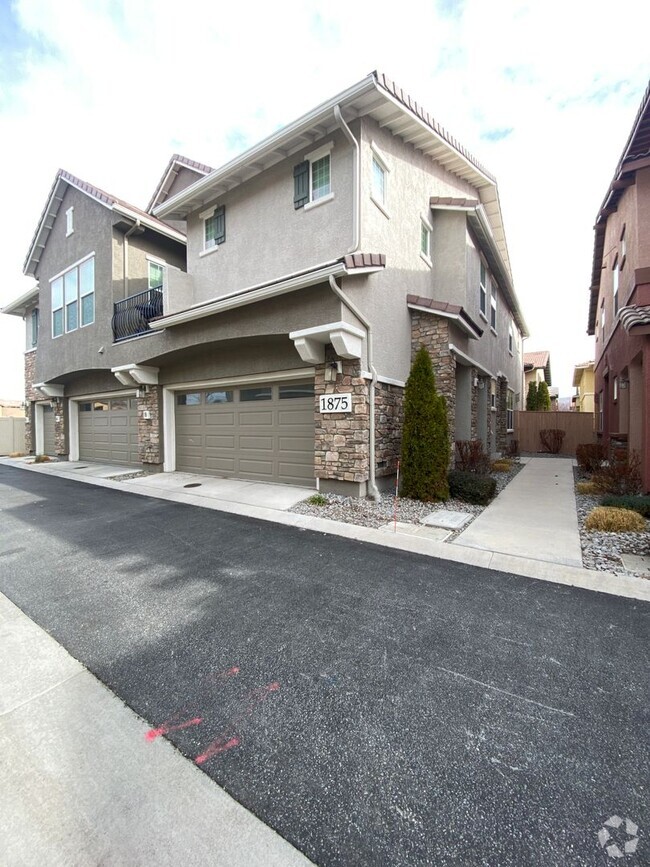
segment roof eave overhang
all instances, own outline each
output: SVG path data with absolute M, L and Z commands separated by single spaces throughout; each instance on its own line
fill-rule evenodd
M 38 302 L 39 293 L 39 289 L 37 285 L 9 304 L 0 310 L 2 314 L 24 317 L 29 308 Z
M 154 208 L 153 213 L 158 217 L 185 219 L 188 214 L 237 185 L 293 154 L 310 146 L 328 133 L 327 124 L 335 128 L 334 108 L 348 109 L 347 120 L 367 115 L 372 116 L 384 127 L 438 162 L 449 171 L 474 185 L 486 207 L 498 210 L 498 195 L 494 178 L 476 164 L 448 139 L 423 120 L 410 108 L 395 97 L 371 74 L 345 91 L 330 99 L 237 157 Z M 364 96 L 371 97 L 368 102 L 354 106 Z M 494 230 L 500 231 L 500 219 Z
M 384 270 L 384 266 L 356 268 L 347 268 L 344 263 L 337 261 L 321 268 L 259 286 L 249 287 L 245 289 L 152 321 L 149 323 L 151 329 L 158 330 L 184 324 L 279 296 L 328 281 L 330 277 L 363 275 Z
M 112 211 L 126 217 L 136 223 L 138 222 L 143 226 L 183 244 L 187 243 L 186 235 L 170 226 L 162 224 L 156 220 L 148 219 L 140 213 L 137 213 L 120 204 L 117 203 L 112 206 Z

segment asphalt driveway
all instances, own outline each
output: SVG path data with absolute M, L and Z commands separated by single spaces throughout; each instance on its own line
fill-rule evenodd
M 573 865 L 613 863 L 597 839 L 604 821 L 614 815 L 630 818 L 640 829 L 635 864 L 647 863 L 650 822 L 648 721 L 650 604 L 551 584 L 189 506 L 169 503 L 0 466 L 0 589 L 151 724 L 151 740 L 164 735 L 231 794 L 319 865 Z M 625 825 L 610 829 L 611 839 L 626 843 Z

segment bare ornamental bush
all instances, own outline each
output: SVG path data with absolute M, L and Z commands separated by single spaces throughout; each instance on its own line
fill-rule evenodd
M 540 431 L 540 439 L 545 451 L 552 454 L 557 454 L 560 452 L 565 435 L 565 431 L 558 429 L 545 429 Z
M 490 470 L 490 461 L 489 457 L 485 452 L 482 440 L 465 440 L 463 441 L 456 441 L 456 458 L 455 465 L 458 470 L 480 474 L 488 474 Z
M 592 480 L 599 492 L 604 494 L 633 495 L 639 493 L 641 489 L 640 458 L 636 451 L 621 454 L 620 450 L 612 451 L 608 463 L 604 464 L 594 476 Z
M 593 473 L 599 470 L 606 458 L 606 451 L 604 447 L 601 443 L 583 443 L 576 446 L 576 458 L 579 468 L 587 473 Z

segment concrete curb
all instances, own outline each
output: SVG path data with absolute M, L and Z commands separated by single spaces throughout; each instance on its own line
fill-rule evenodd
M 60 464 L 33 465 L 11 459 L 0 459 L 0 463 L 31 471 L 52 475 L 52 468 L 58 477 L 148 497 L 221 511 L 298 528 L 365 542 L 389 548 L 531 578 L 644 601 L 650 601 L 650 581 L 634 576 L 623 576 L 545 561 L 515 556 L 487 550 L 463 546 L 456 541 L 453 545 L 399 533 L 394 534 L 387 531 L 266 508 L 207 498 L 196 494 L 162 491 L 139 485 L 137 479 L 122 482 L 105 479 L 84 477 L 76 473 L 59 469 Z

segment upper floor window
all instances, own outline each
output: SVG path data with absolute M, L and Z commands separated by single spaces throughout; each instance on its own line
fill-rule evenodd
M 431 253 L 431 244 L 432 226 L 425 220 L 421 218 L 420 227 L 420 253 L 422 258 L 430 265 L 432 264 Z
M 481 314 L 487 319 L 487 283 L 488 279 L 487 270 L 483 262 L 481 260 L 480 265 L 479 299 L 479 306 Z
M 626 226 L 624 223 L 622 230 L 620 238 L 620 249 L 621 267 L 623 266 L 626 255 Z
M 606 318 L 605 314 L 604 299 L 601 306 L 600 327 L 600 331 L 602 336 L 603 342 L 605 338 L 605 330 Z
M 38 338 L 38 334 L 39 314 L 38 307 L 32 310 L 30 317 L 30 343 L 32 348 L 37 346 Z
M 66 270 L 51 281 L 52 315 L 52 336 L 57 337 L 66 332 L 70 332 L 94 322 L 94 253 L 88 258 Z
M 204 252 L 212 249 L 225 242 L 226 236 L 226 229 L 225 206 L 221 206 L 215 207 L 200 215 L 204 222 L 204 239 L 203 248 Z
M 514 338 L 513 327 L 510 323 L 508 333 L 508 349 L 510 354 L 514 354 Z
M 619 302 L 618 296 L 619 284 L 619 260 L 617 256 L 614 265 L 612 275 L 613 297 L 613 306 L 614 316 L 618 312 Z
M 294 209 L 302 208 L 328 201 L 333 197 L 331 179 L 331 152 L 334 142 L 330 142 L 312 153 L 305 155 L 303 162 L 294 167 Z
M 616 375 L 613 380 L 613 400 L 616 401 L 618 400 L 618 378 Z
M 376 156 L 373 156 L 372 161 L 372 197 L 380 204 L 385 206 L 386 188 L 386 172 Z
M 492 287 L 490 301 L 491 306 L 490 311 L 490 326 L 492 330 L 496 333 L 497 327 L 497 306 L 496 287 L 493 285 Z
M 152 261 L 148 261 L 148 289 L 158 289 L 163 286 L 164 272 L 164 266 L 160 263 Z
M 496 381 L 493 379 L 491 379 L 490 384 L 490 407 L 492 410 L 496 410 Z
M 66 236 L 71 235 L 74 231 L 74 207 L 71 207 L 66 210 Z

